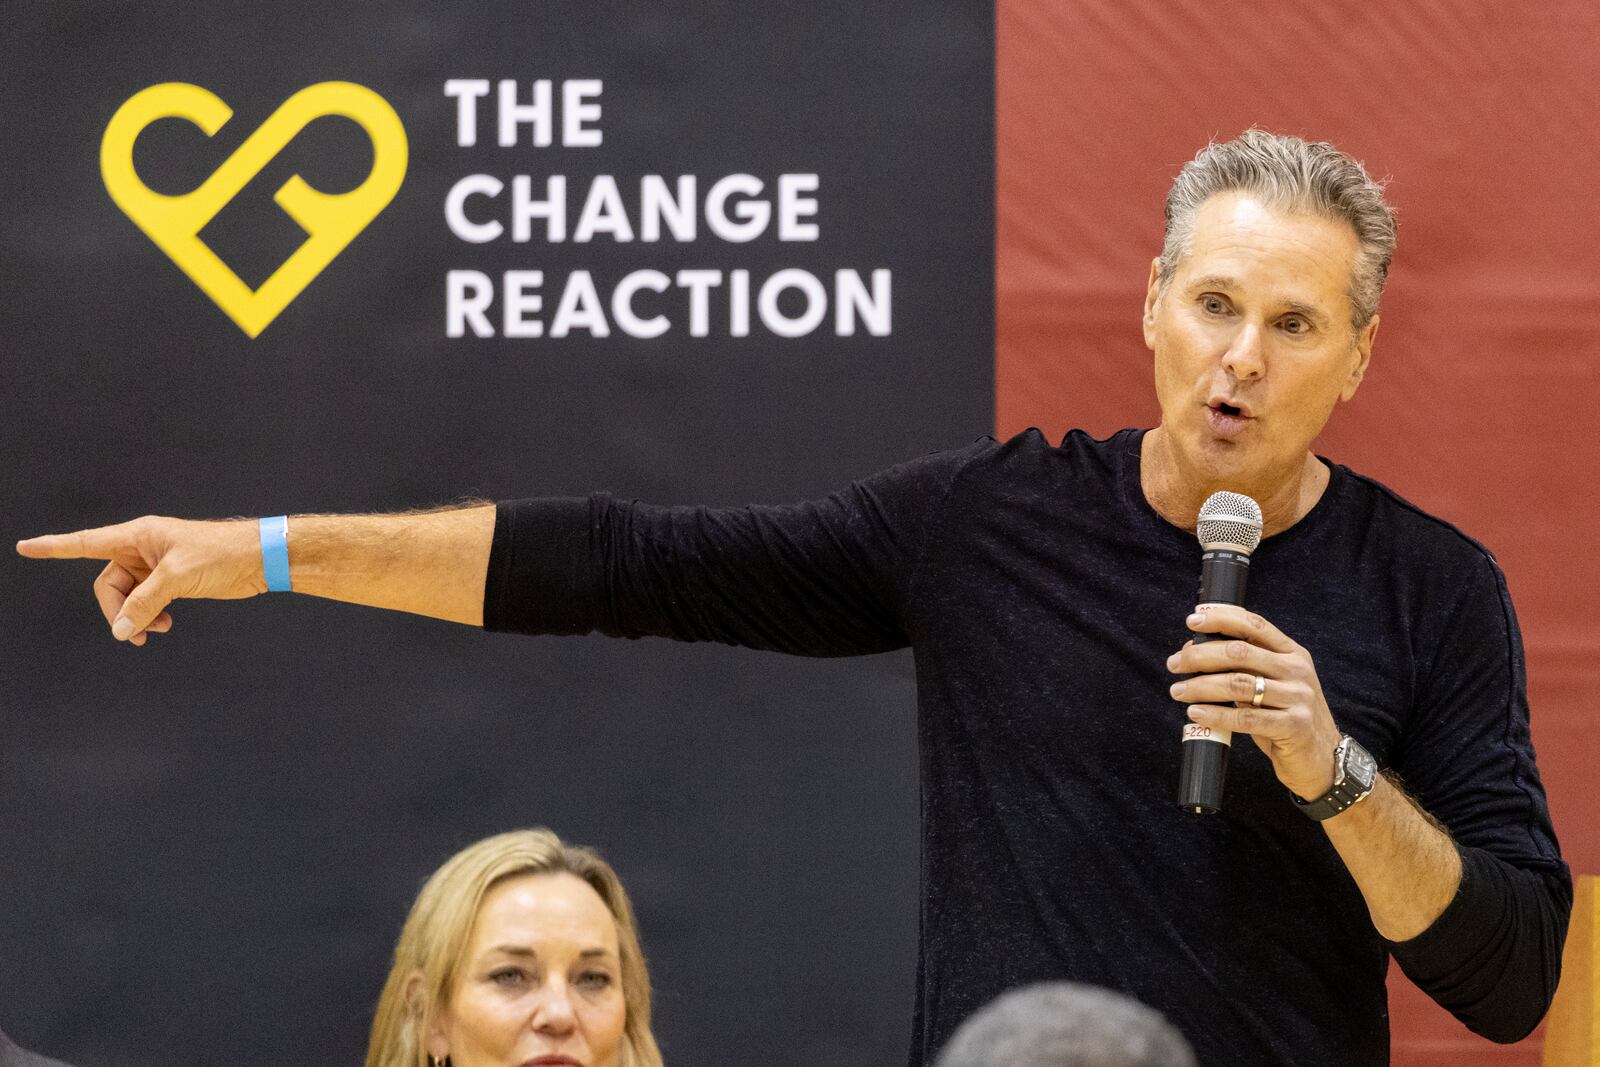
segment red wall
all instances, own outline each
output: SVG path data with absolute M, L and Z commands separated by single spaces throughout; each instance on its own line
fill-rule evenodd
M 1512 5 L 1424 2 L 1383 7 L 1346 0 L 1311 5 L 1083 0 L 1068 4 L 1002 0 L 997 4 L 997 433 L 1038 425 L 1054 438 L 1074 425 L 1100 432 L 1156 420 L 1149 366 L 1137 324 L 1150 260 L 1160 248 L 1162 199 L 1176 169 L 1211 138 L 1226 139 L 1252 125 L 1331 141 L 1387 177 L 1401 235 L 1371 370 L 1358 398 L 1335 414 L 1317 449 L 1379 480 L 1488 544 L 1504 566 L 1524 629 L 1539 760 L 1566 857 L 1577 872 L 1600 872 L 1600 841 L 1585 785 L 1600 749 L 1584 718 L 1600 688 L 1600 627 L 1593 604 L 1600 574 L 1592 533 L 1600 524 L 1596 420 L 1600 388 L 1600 5 L 1584 0 Z M 1537 1064 L 1540 1037 L 1506 1048 L 1478 1040 L 1398 975 L 1391 982 L 1395 1065 Z

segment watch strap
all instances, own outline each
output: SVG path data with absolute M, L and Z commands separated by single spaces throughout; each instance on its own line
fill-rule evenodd
M 1350 761 L 1346 753 L 1348 746 L 1358 745 L 1353 739 L 1345 734 L 1335 757 L 1336 782 L 1328 791 L 1318 798 L 1308 801 L 1291 792 L 1291 798 L 1302 813 L 1315 821 L 1323 821 L 1341 813 L 1369 795 L 1375 785 L 1376 774 L 1371 782 L 1362 782 L 1349 772 Z

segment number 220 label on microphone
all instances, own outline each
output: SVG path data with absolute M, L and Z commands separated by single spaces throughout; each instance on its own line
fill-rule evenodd
M 1201 740 L 1209 740 L 1231 745 L 1231 731 L 1213 728 L 1197 723 L 1192 722 L 1184 724 L 1182 736 L 1184 741 Z

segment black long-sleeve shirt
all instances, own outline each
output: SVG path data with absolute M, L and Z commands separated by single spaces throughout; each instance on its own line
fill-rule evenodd
M 1501 571 L 1483 547 L 1377 484 L 1335 464 L 1323 499 L 1293 527 L 1264 541 L 1253 557 L 1248 604 L 1309 650 L 1337 725 L 1362 743 L 1451 834 L 1463 858 L 1463 882 L 1448 909 L 1417 939 L 1393 945 L 1376 934 L 1359 891 L 1320 827 L 1297 811 L 1254 744 L 1236 743 L 1222 814 L 1199 818 L 1175 806 L 1183 709 L 1169 698 L 1165 659 L 1184 642 L 1200 564 L 1197 541 L 1151 510 L 1140 489 L 1138 430 L 1098 441 L 1075 431 L 1053 448 L 1035 431 L 905 463 L 811 504 L 730 509 L 662 508 L 597 496 L 500 504 L 486 588 L 487 629 L 707 640 L 823 657 L 913 647 L 917 671 L 922 790 L 922 915 L 912 1067 L 931 1058 L 965 1017 L 1003 990 L 1033 980 L 1074 979 L 1121 990 L 1165 1012 L 1210 1064 L 1387 1064 L 1386 969 L 1390 954 L 1423 989 L 1480 1035 L 1514 1041 L 1535 1027 L 1555 990 L 1571 896 L 1531 749 L 1520 636 Z

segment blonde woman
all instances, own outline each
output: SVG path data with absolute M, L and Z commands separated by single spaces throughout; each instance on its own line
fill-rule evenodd
M 650 1027 L 649 981 L 630 903 L 614 871 L 591 849 L 566 845 L 547 829 L 509 832 L 482 840 L 454 855 L 426 882 L 404 925 L 375 1016 L 365 1067 L 662 1067 L 662 1058 Z

